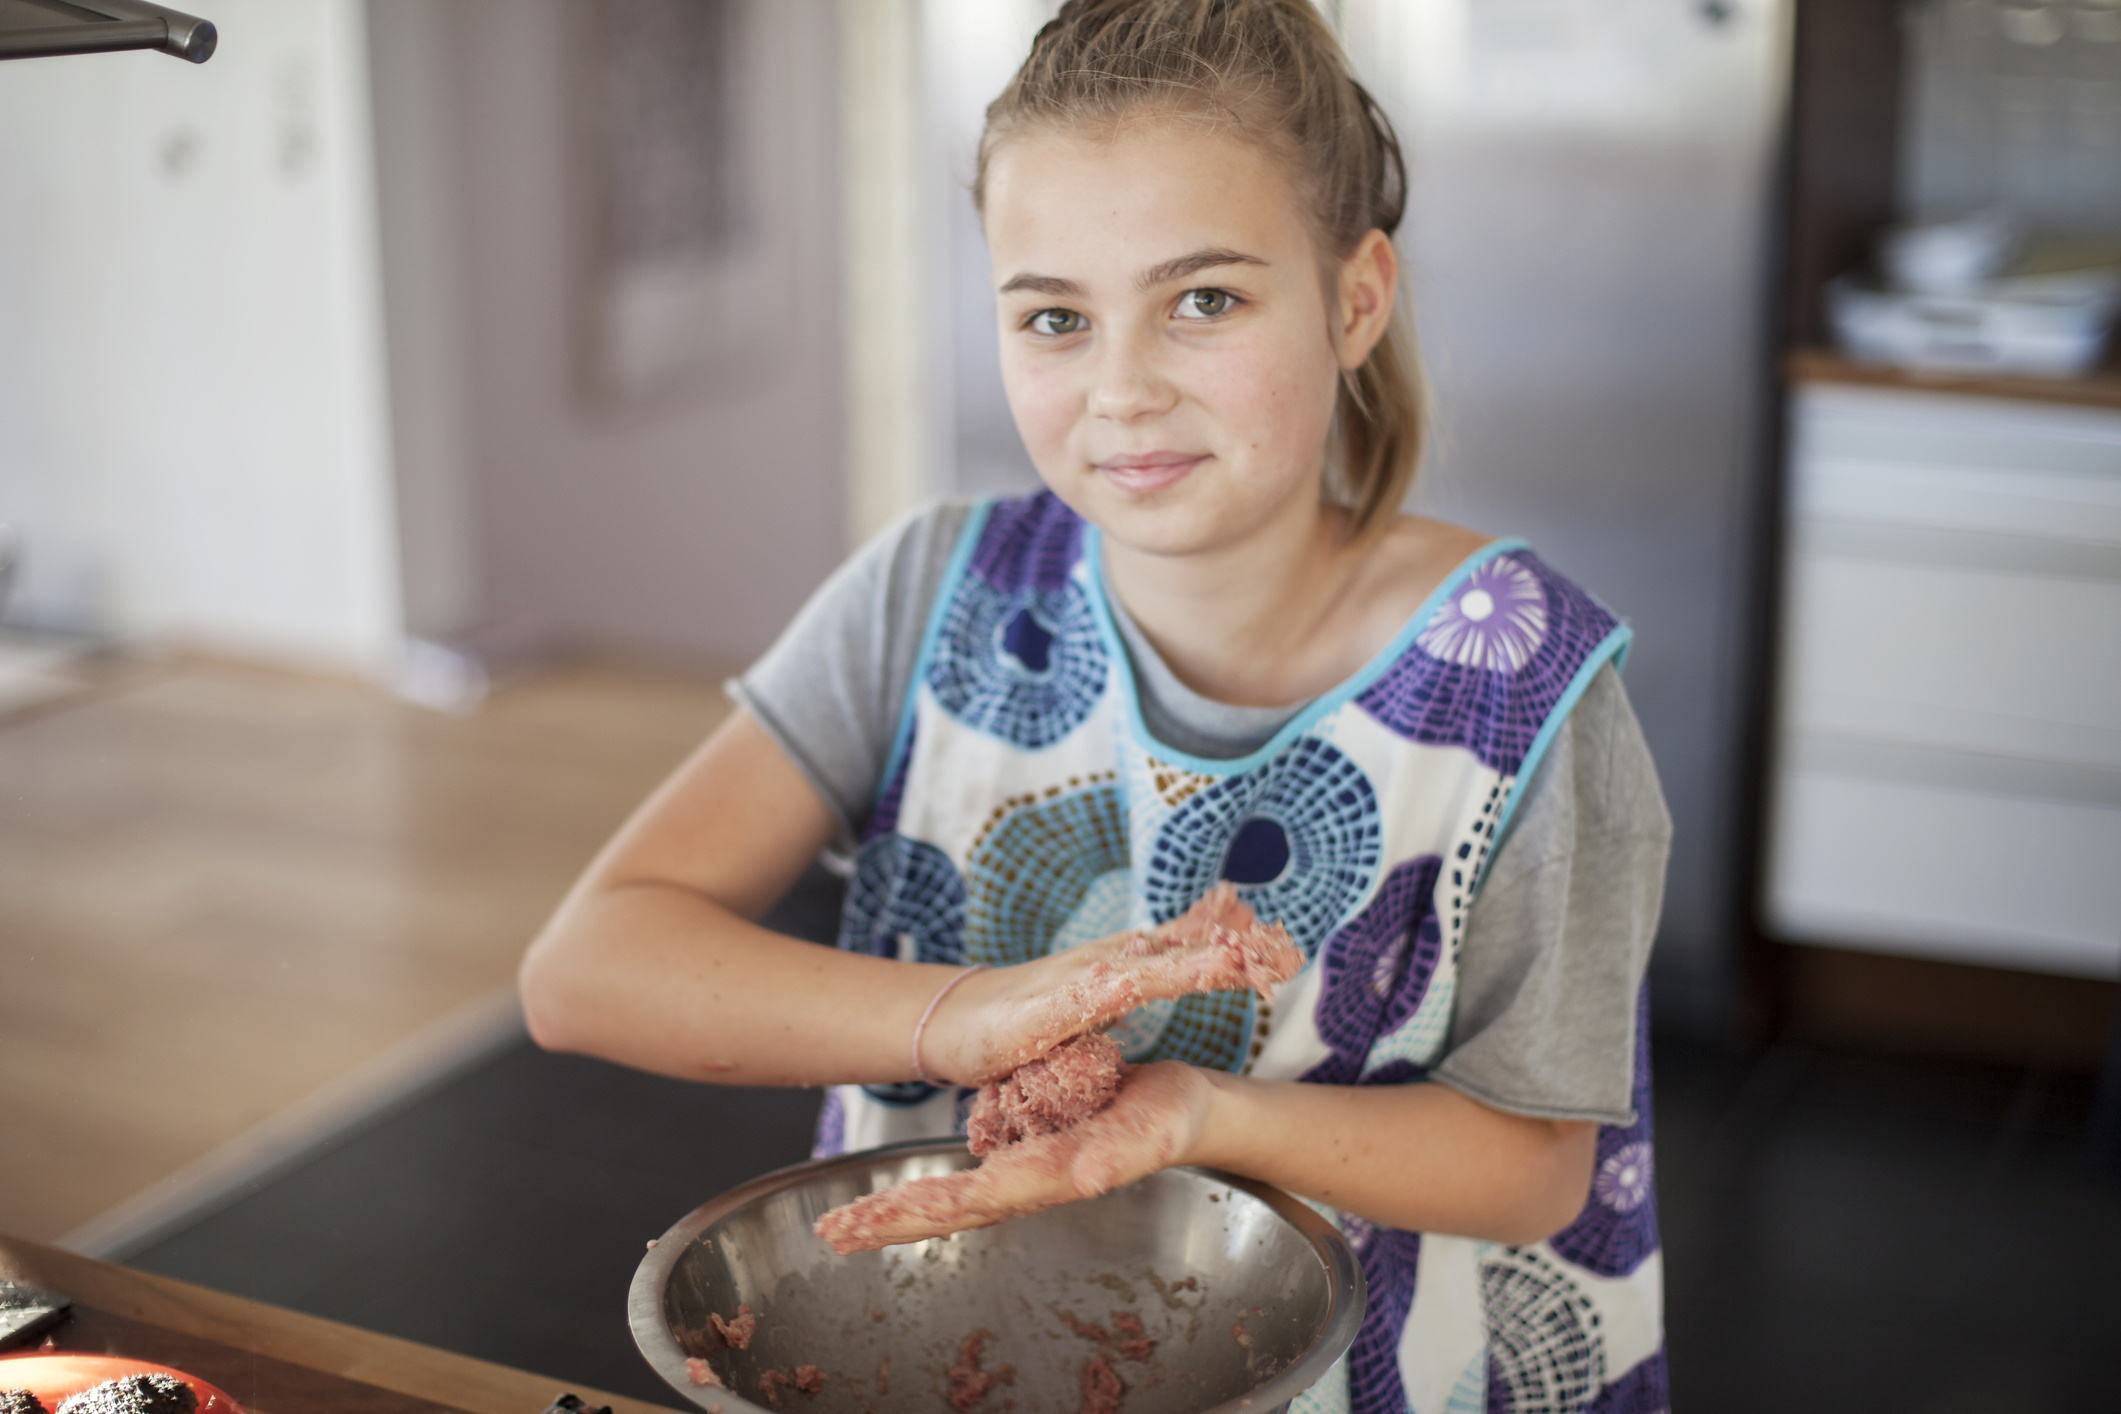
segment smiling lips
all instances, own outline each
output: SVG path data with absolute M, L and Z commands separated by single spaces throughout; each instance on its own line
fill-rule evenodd
M 1137 494 L 1156 491 L 1174 484 L 1207 459 L 1207 455 L 1172 452 L 1154 452 L 1145 454 L 1117 456 L 1095 463 L 1096 468 L 1116 489 Z

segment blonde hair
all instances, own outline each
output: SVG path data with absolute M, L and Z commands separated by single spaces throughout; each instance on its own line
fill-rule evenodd
M 1406 175 L 1398 138 L 1374 99 L 1353 76 L 1335 36 L 1308 0 L 1070 0 L 1038 34 L 1024 64 L 987 112 L 972 195 L 983 211 L 987 167 L 998 145 L 1014 134 L 1045 125 L 1110 129 L 1144 108 L 1226 124 L 1276 154 L 1289 173 L 1322 256 L 1345 261 L 1371 229 L 1393 235 L 1405 211 Z M 1343 375 L 1334 413 L 1333 450 L 1324 495 L 1350 512 L 1355 534 L 1382 525 L 1398 508 L 1413 484 L 1425 426 L 1419 364 L 1396 307 L 1383 335 L 1361 366 Z

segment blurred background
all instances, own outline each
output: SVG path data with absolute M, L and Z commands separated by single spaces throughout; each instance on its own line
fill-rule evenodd
M 1038 0 L 216 0 L 220 50 L 202 67 L 143 52 L 0 63 L 0 1230 L 646 1398 L 663 1397 L 626 1336 L 622 1294 L 643 1240 L 724 1187 L 805 1154 L 816 1096 L 688 1088 L 530 1049 L 511 996 L 520 949 L 602 838 L 729 710 L 720 692 L 855 543 L 924 500 L 1033 486 L 998 384 L 985 250 L 965 191 L 981 115 L 1052 8 Z M 1689 1409 L 2111 1409 L 2121 1241 L 2121 386 L 2108 334 L 2121 297 L 2121 0 L 1324 0 L 1323 9 L 1406 140 L 1413 186 L 1402 246 L 1437 417 L 1416 507 L 1535 545 L 1637 628 L 1626 680 L 1661 769 L 1678 833 L 1652 976 L 1672 1382 Z M 838 884 L 820 869 L 775 914 L 790 931 L 830 939 Z

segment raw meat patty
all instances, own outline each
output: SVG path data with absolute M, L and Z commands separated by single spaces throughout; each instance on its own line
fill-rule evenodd
M 967 1121 L 967 1136 L 972 1153 L 980 1156 L 1028 1137 L 1060 1132 L 1105 1109 L 1117 1094 L 1124 1065 L 1118 1047 L 1107 1035 L 1093 1032 L 1071 1039 L 1006 1076 L 981 1088 Z

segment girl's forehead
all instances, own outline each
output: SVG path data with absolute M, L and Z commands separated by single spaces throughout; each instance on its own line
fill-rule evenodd
M 1265 261 L 1308 256 L 1309 236 L 1296 193 L 1277 159 L 1258 145 L 1204 124 L 1153 121 L 1134 129 L 1093 133 L 1045 128 L 1010 136 L 997 146 L 988 162 L 983 219 L 998 282 L 1007 282 L 1024 268 L 1072 279 L 1093 278 L 1106 267 L 1142 269 L 1184 251 L 1210 246 L 1243 250 Z M 1057 262 L 1070 263 L 1074 269 L 1044 268 Z

